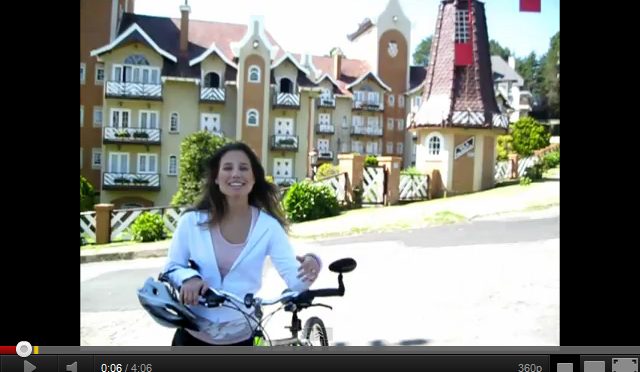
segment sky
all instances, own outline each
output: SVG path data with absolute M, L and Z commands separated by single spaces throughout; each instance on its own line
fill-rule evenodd
M 295 53 L 309 53 L 315 55 L 327 55 L 333 47 L 340 47 L 348 43 L 346 35 L 355 31 L 360 23 L 368 16 L 374 21 L 386 6 L 388 0 L 225 0 L 188 0 L 191 10 L 190 19 L 247 24 L 252 15 L 258 15 L 263 17 L 266 29 L 285 50 Z M 559 0 L 542 0 L 540 13 L 519 12 L 519 0 L 485 0 L 489 38 L 496 40 L 504 47 L 509 48 L 518 57 L 525 57 L 533 51 L 539 56 L 547 52 L 551 37 L 560 30 Z M 411 40 L 411 55 L 422 39 L 433 34 L 440 0 L 399 0 L 404 12 L 412 23 Z M 135 0 L 134 13 L 156 16 L 180 18 L 179 7 L 185 0 Z

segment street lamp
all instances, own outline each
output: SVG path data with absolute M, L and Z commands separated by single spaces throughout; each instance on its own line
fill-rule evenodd
M 318 153 L 315 147 L 309 153 L 309 165 L 308 176 L 312 181 L 315 177 L 315 175 L 316 167 L 318 159 Z

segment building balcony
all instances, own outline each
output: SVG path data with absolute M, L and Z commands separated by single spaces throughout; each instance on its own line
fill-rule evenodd
M 150 144 L 159 145 L 161 141 L 160 138 L 160 129 L 127 128 L 104 127 L 103 132 L 103 144 Z
M 292 135 L 273 135 L 271 143 L 271 150 L 289 151 L 298 152 L 298 136 Z
M 319 151 L 318 154 L 318 159 L 321 160 L 333 160 L 334 157 L 333 152 L 334 151 Z
M 159 174 L 137 173 L 104 173 L 103 178 L 103 190 L 118 190 L 122 191 L 129 190 L 156 191 L 160 191 L 160 178 Z
M 106 85 L 105 94 L 105 98 L 132 99 L 155 100 L 162 100 L 162 85 L 159 83 L 139 83 L 129 82 L 107 81 Z
M 319 134 L 334 134 L 335 132 L 335 126 L 331 124 L 317 124 L 316 127 L 316 133 Z
M 205 87 L 201 88 L 200 101 L 204 103 L 224 103 L 226 98 L 226 92 L 224 88 L 217 88 Z
M 330 97 L 328 96 L 321 96 L 317 98 L 317 107 L 320 108 L 335 108 L 336 104 L 335 100 L 335 96 L 331 95 Z
M 274 183 L 282 187 L 286 187 L 290 186 L 297 181 L 297 177 L 274 177 Z
M 273 98 L 273 108 L 298 109 L 300 108 L 300 95 L 293 93 L 277 93 Z
M 354 100 L 352 105 L 352 109 L 356 110 L 375 111 L 384 111 L 384 103 L 380 101 L 376 100 Z
M 378 136 L 382 136 L 383 135 L 383 131 L 381 127 L 376 127 L 352 126 L 351 129 L 351 134 L 354 135 Z

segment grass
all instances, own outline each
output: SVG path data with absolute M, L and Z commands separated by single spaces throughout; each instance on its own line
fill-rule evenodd
M 440 225 L 457 223 L 462 222 L 467 220 L 466 217 L 456 213 L 448 211 L 438 211 L 434 215 L 425 217 L 424 220 L 426 222 L 430 225 Z

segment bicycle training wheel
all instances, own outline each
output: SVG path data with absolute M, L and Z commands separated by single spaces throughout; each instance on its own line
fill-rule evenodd
M 328 346 L 328 339 L 326 329 L 321 319 L 317 317 L 310 317 L 305 323 L 303 330 L 303 334 L 306 339 L 310 342 L 312 346 Z

